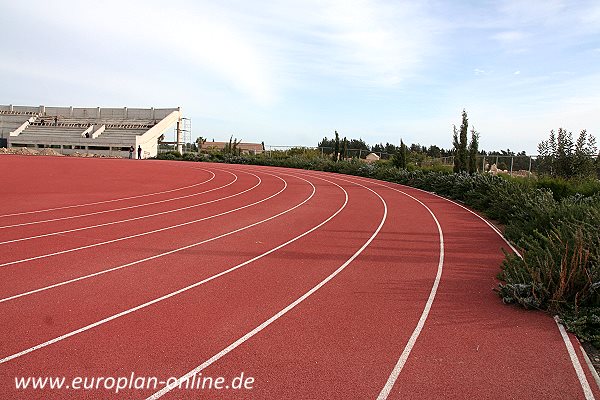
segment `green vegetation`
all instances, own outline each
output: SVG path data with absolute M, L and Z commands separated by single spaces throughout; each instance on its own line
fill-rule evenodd
M 477 161 L 479 141 L 479 134 L 473 127 L 471 131 L 471 140 L 469 144 L 468 153 L 469 158 L 468 161 L 468 173 L 476 173 L 478 170 L 477 165 Z
M 479 134 L 473 127 L 471 131 L 471 141 L 467 143 L 468 121 L 468 117 L 465 109 L 462 113 L 462 121 L 459 133 L 454 125 L 453 129 L 453 139 L 454 171 L 455 173 L 464 172 L 475 173 L 478 171 L 477 164 L 479 141 Z
M 454 160 L 454 172 L 456 173 L 466 171 L 468 167 L 467 133 L 468 131 L 468 119 L 467 114 L 465 110 L 463 110 L 462 115 L 462 121 L 460 131 L 458 133 L 455 125 L 453 131 Z
M 582 130 L 577 140 L 574 143 L 572 133 L 560 128 L 557 134 L 552 130 L 549 139 L 541 142 L 538 146 L 539 158 L 539 168 L 541 173 L 554 177 L 558 177 L 566 179 L 578 178 L 578 179 L 596 176 L 598 164 L 599 163 L 595 137 L 587 134 L 586 130 Z
M 403 141 L 404 140 L 401 140 L 400 149 L 398 149 L 396 153 L 393 157 L 393 165 L 398 168 L 402 169 L 406 169 L 407 167 L 407 148 Z
M 237 138 L 235 140 L 231 135 L 229 142 L 225 144 L 225 146 L 223 150 L 222 150 L 224 154 L 238 155 L 238 157 L 241 153 L 240 148 L 238 147 L 241 142 L 241 138 L 239 141 Z

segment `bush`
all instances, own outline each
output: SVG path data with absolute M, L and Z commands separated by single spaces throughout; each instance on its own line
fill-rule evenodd
M 560 177 L 556 178 L 553 178 L 546 176 L 539 178 L 536 182 L 536 186 L 539 188 L 544 188 L 550 190 L 552 194 L 555 199 L 559 199 L 574 195 L 575 193 L 575 189 L 572 184 L 568 181 Z
M 160 153 L 155 157 L 156 159 L 165 160 L 181 160 L 182 158 L 182 154 L 177 151 L 167 151 L 169 152 Z
M 527 308 L 543 309 L 560 316 L 570 330 L 576 332 L 580 338 L 594 342 L 598 346 L 600 341 L 600 252 L 598 244 L 600 243 L 600 214 L 597 207 L 580 206 L 579 210 L 590 222 L 583 226 L 575 212 L 564 216 L 562 221 L 557 221 L 548 232 L 535 231 L 521 239 L 520 243 L 525 249 L 522 259 L 512 255 L 506 256 L 500 277 L 505 282 L 500 285 L 499 293 L 505 302 L 520 304 Z

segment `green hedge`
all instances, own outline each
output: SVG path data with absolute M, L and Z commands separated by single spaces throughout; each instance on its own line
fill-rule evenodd
M 548 178 L 536 179 L 516 179 L 484 174 L 455 174 L 441 168 L 437 170 L 400 170 L 385 162 L 369 164 L 356 160 L 337 162 L 325 158 L 294 156 L 283 158 L 270 158 L 263 156 L 234 156 L 218 154 L 184 156 L 183 159 L 190 160 L 273 166 L 333 172 L 377 179 L 423 189 L 460 202 L 505 225 L 505 236 L 522 250 L 523 258 L 507 253 L 499 277 L 502 282 L 498 288 L 499 296 L 507 303 L 515 303 L 527 308 L 541 309 L 560 316 L 567 328 L 583 339 L 600 346 L 600 182 L 593 180 L 574 182 Z M 159 158 L 174 159 L 173 153 Z

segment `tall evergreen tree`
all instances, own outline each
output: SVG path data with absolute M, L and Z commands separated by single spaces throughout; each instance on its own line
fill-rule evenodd
M 401 142 L 400 147 L 394 156 L 393 159 L 394 166 L 401 169 L 406 169 L 407 165 L 407 147 L 404 143 L 402 139 L 401 138 Z
M 458 156 L 458 152 L 460 145 L 458 134 L 458 132 L 455 125 L 453 125 L 453 148 L 452 153 L 454 157 L 453 162 L 454 160 L 453 172 L 457 173 L 461 171 L 460 159 Z
M 467 115 L 466 110 L 463 109 L 462 116 L 462 124 L 461 122 L 460 132 L 457 132 L 455 125 L 454 128 L 453 142 L 454 148 L 454 172 L 460 172 L 468 170 L 468 119 Z
M 334 154 L 334 160 L 336 161 L 339 159 L 340 145 L 339 135 L 337 131 L 335 131 L 335 135 Z
M 473 173 L 477 172 L 477 157 L 479 141 L 479 133 L 472 126 L 471 135 L 471 140 L 469 146 L 468 153 L 469 157 L 468 164 L 468 172 Z
M 346 137 L 344 137 L 343 141 L 342 154 L 342 158 L 345 159 L 348 157 L 348 142 Z

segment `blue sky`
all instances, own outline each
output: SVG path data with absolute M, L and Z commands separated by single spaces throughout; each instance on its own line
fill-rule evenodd
M 272 145 L 315 145 L 324 136 L 332 136 L 335 129 L 343 136 L 362 138 L 372 144 L 378 142 L 434 144 L 450 148 L 453 123 L 459 125 L 462 108 L 466 108 L 471 123 L 481 134 L 481 148 L 536 151 L 537 143 L 546 138 L 550 129 L 587 130 L 600 140 L 600 1 L 390 1 L 366 0 L 244 1 L 87 1 L 0 1 L 0 104 L 125 107 L 180 107 L 193 122 L 193 135 L 225 140 L 231 136 Z

